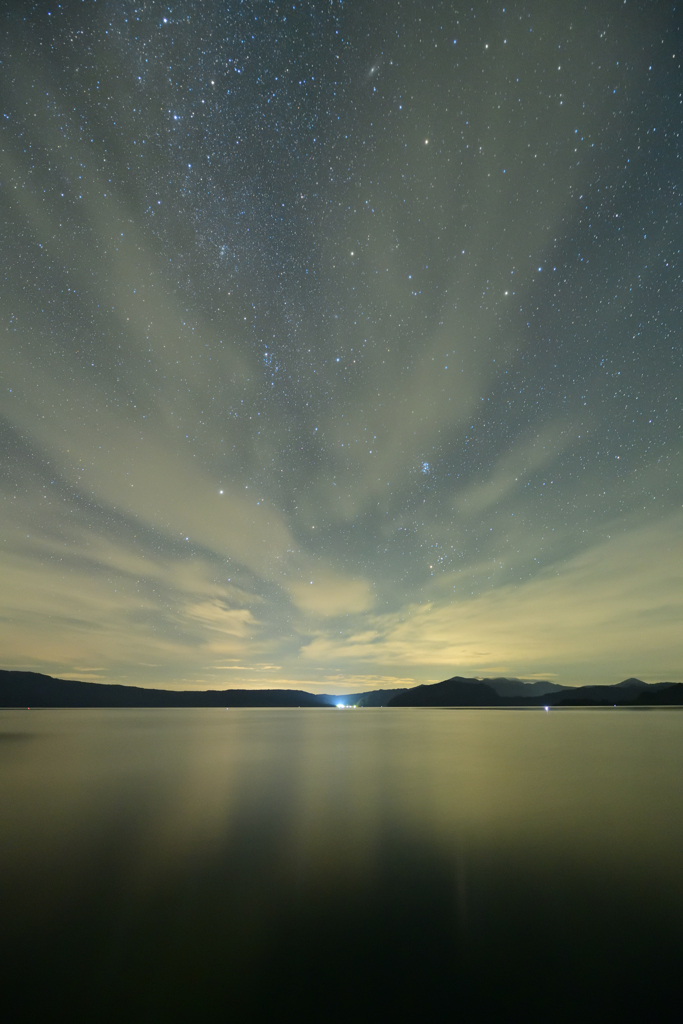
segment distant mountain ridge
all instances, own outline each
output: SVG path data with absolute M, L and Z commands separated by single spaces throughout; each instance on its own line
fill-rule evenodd
M 501 702 L 514 699 L 502 697 L 489 685 L 480 680 L 456 677 L 434 684 L 424 684 L 407 690 L 391 698 L 388 707 L 434 706 L 483 707 L 500 706 Z
M 0 707 L 169 707 L 330 707 L 329 703 L 306 691 L 296 690 L 258 690 L 236 689 L 196 691 L 177 691 L 59 679 L 38 673 L 0 670 Z
M 541 694 L 573 688 L 546 681 L 534 681 L 528 682 L 515 678 L 497 677 L 492 679 L 468 680 L 472 682 L 481 682 L 493 688 L 499 696 L 530 696 L 536 694 Z M 406 692 L 405 686 L 398 688 L 390 688 L 339 695 L 324 694 L 319 696 L 335 704 L 353 705 L 359 707 L 372 707 L 387 706 L 390 699 L 394 696 Z M 437 683 L 423 685 L 442 685 Z
M 683 683 L 663 682 L 648 684 L 636 678 L 630 678 L 613 685 L 570 687 L 555 683 L 504 678 L 482 679 L 455 676 L 434 684 L 424 684 L 408 688 L 389 688 L 344 695 L 314 694 L 307 691 L 282 689 L 169 690 L 59 679 L 40 673 L 0 670 L 0 707 L 86 708 L 143 707 L 149 708 L 194 707 L 332 707 L 338 704 L 373 707 L 494 707 L 553 706 L 557 707 L 598 706 L 658 706 L 683 704 Z
M 648 684 L 636 678 L 630 678 L 617 684 L 576 687 L 566 687 L 551 683 L 553 690 L 539 693 L 537 687 L 544 684 L 520 684 L 535 686 L 535 692 L 517 694 L 501 692 L 504 687 L 496 687 L 507 680 L 482 680 L 457 676 L 435 684 L 427 684 L 403 690 L 388 701 L 388 707 L 493 707 L 516 706 L 546 706 L 565 707 L 578 706 L 675 705 L 683 703 L 683 684 L 667 682 Z

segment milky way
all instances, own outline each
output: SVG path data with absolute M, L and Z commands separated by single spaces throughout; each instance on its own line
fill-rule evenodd
M 1 657 L 3 666 L 96 680 L 170 686 L 299 685 L 328 692 L 494 673 L 575 683 L 679 677 L 682 659 L 680 394 L 683 375 L 681 241 L 682 14 L 675 3 L 512 3 L 210 2 L 146 3 L 85 1 L 5 7 L 1 73 L 2 330 Z

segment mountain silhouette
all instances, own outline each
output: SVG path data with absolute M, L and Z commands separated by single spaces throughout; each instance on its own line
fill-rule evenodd
M 629 678 L 618 684 L 576 687 L 540 682 L 526 683 L 518 679 L 480 679 L 455 676 L 437 683 L 398 689 L 383 689 L 339 696 L 287 689 L 170 690 L 59 679 L 40 673 L 0 670 L 0 707 L 84 708 L 259 707 L 331 707 L 338 703 L 363 707 L 497 707 L 552 706 L 556 707 L 649 706 L 679 705 L 683 703 L 683 683 L 663 682 L 648 684 L 639 679 Z M 542 693 L 546 685 L 552 689 Z
M 187 707 L 330 707 L 329 703 L 306 691 L 281 689 L 258 690 L 240 689 L 179 691 L 58 679 L 39 673 L 0 670 L 0 707 L 138 707 L 142 708 Z
M 454 677 L 435 684 L 427 684 L 407 689 L 394 695 L 388 702 L 389 707 L 449 706 L 468 707 L 489 707 L 498 706 L 512 698 L 501 698 L 491 686 L 479 680 L 460 677 Z

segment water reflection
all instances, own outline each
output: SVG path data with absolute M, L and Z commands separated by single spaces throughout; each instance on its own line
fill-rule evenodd
M 373 710 L 208 710 L 0 712 L 0 857 L 6 946 L 2 957 L 25 1000 L 68 1006 L 71 1019 L 184 1020 L 253 1020 L 287 1013 L 318 1020 L 444 1019 L 489 1020 L 522 1008 L 527 1018 L 603 1020 L 617 1008 L 623 1019 L 664 1019 L 681 949 L 683 818 L 683 714 L 672 712 Z

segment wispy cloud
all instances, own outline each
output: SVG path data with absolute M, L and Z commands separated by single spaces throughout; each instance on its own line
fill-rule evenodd
M 140 23 L 124 47 L 107 30 L 92 11 L 89 62 L 107 71 L 107 111 L 71 68 L 73 40 L 56 17 L 10 25 L 0 77 L 5 103 L 2 153 L 3 288 L 0 294 L 0 573 L 0 638 L 5 666 L 146 685 L 292 685 L 338 689 L 430 681 L 457 672 L 542 676 L 573 682 L 680 673 L 680 493 L 678 293 L 672 284 L 678 241 L 672 207 L 668 87 L 652 82 L 642 59 L 643 12 L 623 13 L 623 60 L 607 69 L 593 11 L 586 14 L 585 45 L 573 51 L 571 75 L 601 101 L 578 108 L 564 94 L 555 106 L 518 72 L 518 47 L 507 46 L 466 91 L 459 67 L 480 67 L 479 45 L 461 35 L 456 65 L 415 52 L 400 67 L 385 60 L 365 101 L 317 49 L 315 87 L 330 103 L 323 128 L 314 96 L 282 71 L 275 94 L 253 106 L 278 51 L 265 21 L 240 78 L 244 93 L 202 95 L 179 86 L 188 67 L 224 66 L 224 32 L 180 48 L 161 78 L 143 56 L 156 47 L 158 25 Z M 555 81 L 556 53 L 545 46 L 554 12 L 540 15 L 537 58 Z M 635 104 L 651 125 L 646 171 Z M 501 99 L 513 82 L 520 118 Z M 595 183 L 616 178 L 625 175 L 613 195 Z M 429 144 L 407 126 L 429 122 Z M 605 122 L 623 127 L 602 147 Z

